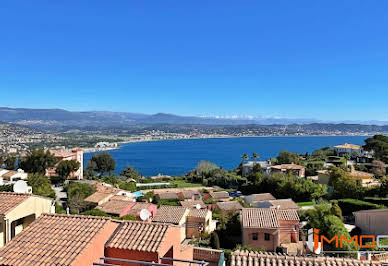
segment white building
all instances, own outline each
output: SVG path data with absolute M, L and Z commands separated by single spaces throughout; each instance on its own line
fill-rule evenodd
M 23 171 L 22 169 L 18 169 L 17 171 L 12 170 L 0 169 L 0 185 L 12 184 L 19 180 L 27 180 L 28 174 Z

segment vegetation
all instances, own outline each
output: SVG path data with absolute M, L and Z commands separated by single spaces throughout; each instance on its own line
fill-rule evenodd
M 74 214 L 78 214 L 86 210 L 89 206 L 90 205 L 83 200 L 95 192 L 95 188 L 89 185 L 84 183 L 74 182 L 70 182 L 67 186 L 66 188 L 68 197 L 68 201 L 67 203 L 71 213 Z
M 42 149 L 38 149 L 40 150 L 33 150 L 30 152 L 28 154 L 25 158 L 21 159 L 19 166 L 20 168 L 29 173 L 36 173 L 45 175 L 46 169 L 47 169 L 54 166 L 57 161 L 57 160 L 49 151 L 45 151 Z
M 384 208 L 384 205 L 380 205 L 372 203 L 365 201 L 353 199 L 340 199 L 335 202 L 338 202 L 338 206 L 343 210 L 343 214 L 346 215 L 352 215 L 353 212 L 362 210 L 373 209 L 377 209 Z
M 71 173 L 78 170 L 80 166 L 80 162 L 79 162 L 76 160 L 62 160 L 58 165 L 56 168 L 56 173 L 57 173 L 59 178 L 62 183 L 68 178 Z
M 47 176 L 37 173 L 34 174 L 32 174 L 28 175 L 28 179 L 27 181 L 28 185 L 32 187 L 32 190 L 33 194 L 49 197 L 54 198 L 55 200 L 56 196 L 55 191 L 53 190 Z
M 280 152 L 276 159 L 278 164 L 288 164 L 292 163 L 299 164 L 300 162 L 300 158 L 299 154 L 295 153 L 292 153 L 284 150 Z
M 133 180 L 138 181 L 140 178 L 141 177 L 136 169 L 129 165 L 127 165 L 125 169 L 123 169 L 120 173 L 120 175 L 126 177 L 128 179 L 135 179 Z
M 13 192 L 13 186 L 12 184 L 8 184 L 6 185 L 1 185 L 0 188 L 0 192 Z
M 365 191 L 364 187 L 362 185 L 361 180 L 355 179 L 350 176 L 348 172 L 342 169 L 337 167 L 333 167 L 330 171 L 329 185 L 333 187 L 332 198 L 336 199 L 341 198 L 350 198 L 361 199 L 364 197 Z
M 97 172 L 102 176 L 103 174 L 107 172 L 111 174 L 115 169 L 116 167 L 116 163 L 109 153 L 105 152 L 102 153 L 93 155 L 93 156 L 87 165 L 87 169 Z
M 321 201 L 317 204 L 316 204 L 314 209 L 307 210 L 308 220 L 308 227 L 317 229 L 329 239 L 330 239 L 337 235 L 342 235 L 349 239 L 351 238 L 343 223 L 341 217 L 338 216 L 338 212 L 337 207 L 332 207 L 330 203 Z M 336 247 L 334 242 L 329 244 L 325 242 L 324 245 L 326 250 L 349 251 L 357 251 L 358 249 L 354 243 L 355 242 L 348 243 L 344 240 L 343 247 Z
M 369 151 L 374 151 L 374 156 L 376 160 L 379 160 L 385 162 L 383 163 L 388 163 L 388 137 L 383 135 L 376 135 L 372 137 L 365 140 L 365 143 L 364 148 Z
M 4 161 L 4 163 L 6 167 L 7 170 L 13 170 L 15 169 L 16 159 L 17 161 L 16 157 L 12 156 L 8 156 Z

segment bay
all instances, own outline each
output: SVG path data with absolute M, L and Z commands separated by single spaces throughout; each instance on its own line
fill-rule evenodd
M 301 153 L 311 152 L 322 147 L 338 145 L 346 142 L 361 145 L 363 145 L 367 136 L 299 136 L 295 137 L 245 137 L 223 138 L 169 140 L 143 142 L 121 144 L 121 149 L 106 151 L 111 154 L 116 161 L 116 168 L 115 173 L 119 173 L 128 164 L 136 168 L 141 173 L 146 176 L 153 176 L 159 173 L 174 176 L 184 174 L 193 169 L 200 160 L 207 160 L 213 162 L 226 169 L 231 169 L 236 168 L 241 161 L 242 154 L 246 153 L 250 155 L 254 152 L 258 153 L 261 161 L 277 156 L 281 150 L 286 150 Z M 94 153 L 85 153 L 84 157 L 85 165 L 90 159 Z

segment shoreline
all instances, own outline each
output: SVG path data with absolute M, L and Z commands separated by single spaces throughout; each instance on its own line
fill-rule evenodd
M 142 143 L 161 141 L 184 140 L 189 140 L 212 139 L 216 139 L 249 138 L 267 138 L 271 137 L 278 138 L 291 137 L 289 138 L 308 137 L 365 137 L 372 136 L 375 134 L 370 134 L 348 135 L 343 135 L 291 135 L 287 136 L 279 135 L 271 135 L 249 136 L 216 136 L 200 137 L 178 138 L 161 139 L 143 140 L 137 140 L 123 141 L 117 142 L 117 147 L 97 148 L 93 148 L 89 147 L 84 149 L 84 153 L 92 153 L 108 151 L 113 150 L 117 150 L 121 149 L 121 144 Z

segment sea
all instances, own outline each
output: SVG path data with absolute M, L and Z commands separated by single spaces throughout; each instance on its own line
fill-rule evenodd
M 139 172 L 145 176 L 153 176 L 159 174 L 163 174 L 172 176 L 176 176 L 184 174 L 195 168 L 198 163 L 202 160 L 210 161 L 226 169 L 235 169 L 241 161 L 241 156 L 245 153 L 250 155 L 254 152 L 258 153 L 260 157 L 259 160 L 265 160 L 277 156 L 280 151 L 285 150 L 300 153 L 310 153 L 315 150 L 324 147 L 347 143 L 363 145 L 367 136 L 296 136 L 294 137 L 244 137 L 222 138 L 190 139 L 153 141 L 121 144 L 119 149 L 107 151 L 116 161 L 116 168 L 115 173 L 118 173 L 128 165 L 136 168 Z M 87 162 L 95 153 L 84 153 L 85 167 Z

